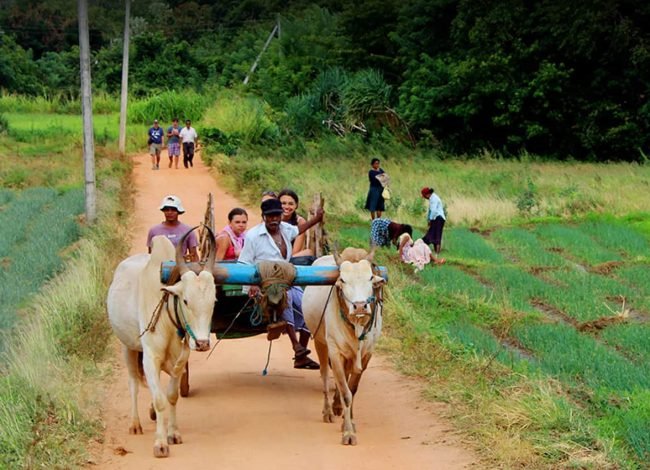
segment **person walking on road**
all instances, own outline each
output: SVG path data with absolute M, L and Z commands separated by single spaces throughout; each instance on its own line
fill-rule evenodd
M 428 221 L 429 228 L 422 240 L 427 244 L 433 244 L 434 248 L 434 262 L 437 264 L 445 264 L 445 259 L 440 257 L 442 235 L 446 219 L 442 202 L 439 196 L 434 193 L 434 189 L 429 187 L 425 187 L 421 189 L 422 197 L 429 200 Z
M 196 144 L 198 139 L 198 135 L 195 129 L 191 125 L 191 120 L 187 119 L 186 121 L 186 125 L 180 132 L 180 138 L 182 142 L 183 148 L 183 163 L 185 168 L 193 167 L 193 161 L 195 149 Z
M 151 157 L 153 170 L 158 170 L 160 161 L 162 146 L 163 148 L 163 139 L 164 133 L 163 129 L 159 127 L 158 119 L 154 119 L 152 127 L 148 129 L 148 139 L 149 149 Z
M 178 118 L 174 118 L 171 125 L 167 131 L 167 142 L 169 162 L 169 168 L 171 168 L 174 161 L 175 167 L 177 170 L 179 167 L 180 145 L 180 130 L 179 125 Z
M 167 195 L 163 199 L 159 208 L 164 214 L 165 220 L 161 223 L 152 227 L 148 232 L 147 241 L 148 252 L 151 253 L 153 236 L 164 235 L 176 246 L 185 234 L 192 229 L 191 227 L 178 221 L 178 216 L 184 213 L 185 211 L 180 198 L 174 195 Z M 198 262 L 199 258 L 197 249 L 198 245 L 198 241 L 194 231 L 185 240 L 182 252 L 184 257 L 192 262 Z

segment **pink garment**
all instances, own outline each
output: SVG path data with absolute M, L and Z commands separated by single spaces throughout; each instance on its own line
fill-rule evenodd
M 228 235 L 232 243 L 232 247 L 234 250 L 234 259 L 238 258 L 244 245 L 245 235 L 246 232 L 243 232 L 241 235 L 237 236 L 228 224 L 218 235 L 224 234 Z
M 402 261 L 415 266 L 416 270 L 422 270 L 426 264 L 428 264 L 431 260 L 431 250 L 428 245 L 424 243 L 422 239 L 417 239 L 414 243 L 405 245 L 402 251 Z

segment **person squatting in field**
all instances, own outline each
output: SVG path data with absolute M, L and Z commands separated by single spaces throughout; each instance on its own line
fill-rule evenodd
M 398 242 L 397 241 L 400 235 L 407 233 L 412 237 L 412 228 L 410 225 L 397 223 L 385 218 L 376 218 L 371 222 L 370 242 L 371 246 L 388 247 L 392 244 L 397 246 Z
M 165 220 L 161 223 L 152 227 L 149 231 L 147 237 L 147 242 L 148 252 L 151 253 L 152 245 L 152 239 L 158 235 L 165 235 L 175 247 L 184 235 L 191 230 L 191 227 L 178 221 L 178 216 L 186 211 L 185 210 L 180 199 L 174 195 L 167 195 L 163 199 L 159 208 L 165 216 Z M 183 256 L 193 262 L 198 262 L 199 258 L 197 249 L 198 241 L 194 232 L 191 232 L 184 242 L 183 251 Z

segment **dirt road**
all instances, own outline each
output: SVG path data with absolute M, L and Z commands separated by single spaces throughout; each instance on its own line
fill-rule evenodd
M 292 369 L 290 342 L 285 337 L 273 342 L 269 375 L 261 376 L 268 350 L 268 343 L 263 335 L 239 340 L 227 340 L 220 343 L 208 360 L 207 353 L 192 353 L 190 359 L 190 396 L 179 400 L 177 411 L 183 444 L 171 446 L 169 459 L 154 459 L 152 452 L 155 424 L 148 419 L 149 391 L 140 389 L 139 406 L 145 435 L 129 436 L 129 397 L 126 372 L 119 359 L 119 348 L 115 339 L 116 373 L 107 389 L 103 415 L 106 427 L 105 438 L 96 458 L 94 468 L 111 469 L 166 469 L 217 468 L 221 470 L 240 469 L 374 469 L 458 469 L 471 467 L 478 461 L 471 451 L 465 449 L 449 424 L 435 413 L 438 407 L 420 399 L 418 383 L 398 375 L 379 355 L 374 357 L 362 380 L 355 402 L 355 414 L 359 443 L 356 447 L 340 446 L 340 424 L 324 424 L 321 419 L 322 396 L 318 371 Z M 168 169 L 165 155 L 160 170 L 152 170 L 148 154 L 135 157 L 135 223 L 132 234 L 132 253 L 144 252 L 148 227 L 163 220 L 157 206 L 165 194 L 178 194 L 182 199 L 187 212 L 180 219 L 191 226 L 202 221 L 208 192 L 215 194 L 217 227 L 222 227 L 230 208 L 242 205 L 221 188 L 197 156 L 193 169 Z M 248 208 L 252 226 L 260 220 L 258 208 Z

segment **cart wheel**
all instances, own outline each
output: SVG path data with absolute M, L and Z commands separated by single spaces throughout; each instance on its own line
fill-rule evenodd
M 181 397 L 187 397 L 189 394 L 189 363 L 186 363 L 185 370 L 181 378 L 180 385 L 180 393 Z

